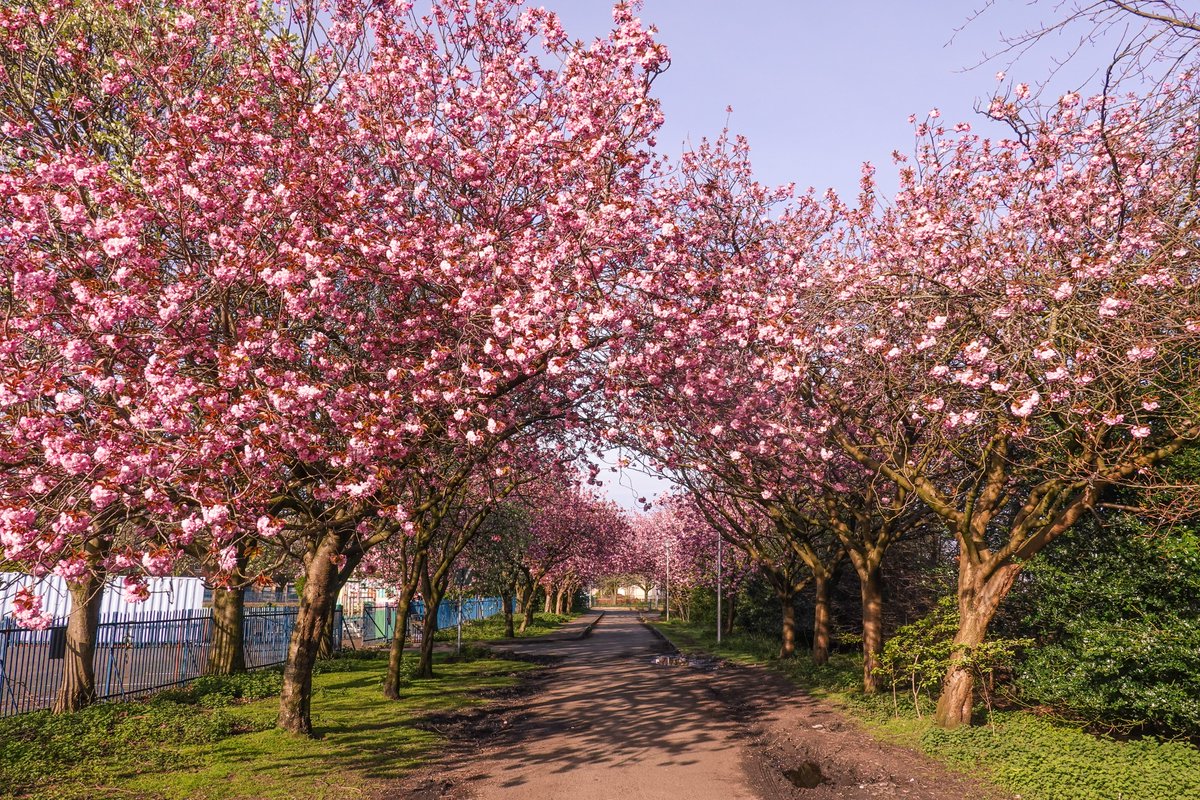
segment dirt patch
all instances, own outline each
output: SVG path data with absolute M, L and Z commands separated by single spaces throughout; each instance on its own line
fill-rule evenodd
M 746 741 L 746 770 L 764 798 L 799 798 L 803 800 L 863 800 L 878 798 L 909 798 L 913 800 L 1006 800 L 1013 796 L 1001 790 L 969 780 L 916 751 L 878 741 L 836 707 L 801 692 L 780 675 L 764 668 L 727 663 L 712 675 L 710 689 L 743 728 Z

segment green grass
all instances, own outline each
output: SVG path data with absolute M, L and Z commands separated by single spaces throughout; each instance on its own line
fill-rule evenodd
M 1005 711 L 992 714 L 989 724 L 949 731 L 934 727 L 927 713 L 918 719 L 910 701 L 893 704 L 890 693 L 869 698 L 857 688 L 861 679 L 861 659 L 843 654 L 834 655 L 826 666 L 818 667 L 805 657 L 787 660 L 777 659 L 778 644 L 765 637 L 735 634 L 717 646 L 713 632 L 697 626 L 675 622 L 655 624 L 683 651 L 714 654 L 738 663 L 765 664 L 782 673 L 809 692 L 835 702 L 879 739 L 914 747 L 955 769 L 987 780 L 1027 800 L 1175 800 L 1200 797 L 1200 750 L 1186 742 L 1147 738 L 1123 741 L 1087 732 L 1077 725 L 1025 711 Z
M 499 614 L 477 621 L 463 622 L 463 641 L 484 641 L 504 638 L 504 623 L 503 614 Z M 559 615 L 536 612 L 532 623 L 525 632 L 516 632 L 517 638 L 535 637 L 550 633 L 580 615 L 576 614 Z M 437 632 L 435 640 L 452 642 L 456 640 L 457 632 L 456 628 L 452 627 Z M 518 614 L 514 620 L 514 628 L 519 629 L 522 617 Z
M 166 692 L 146 702 L 102 704 L 77 713 L 57 716 L 42 712 L 0 720 L 0 796 L 60 800 L 107 798 L 226 800 L 248 798 L 312 800 L 366 796 L 421 763 L 442 740 L 436 733 L 418 727 L 419 718 L 426 713 L 451 711 L 486 702 L 477 692 L 513 685 L 531 664 L 491 658 L 438 658 L 436 679 L 408 681 L 402 701 L 385 701 L 379 688 L 386 669 L 386 656 L 360 653 L 320 664 L 314 682 L 312 713 L 316 735 L 309 740 L 273 730 L 279 683 L 278 672 L 259 672 L 234 680 L 209 678 L 186 690 Z

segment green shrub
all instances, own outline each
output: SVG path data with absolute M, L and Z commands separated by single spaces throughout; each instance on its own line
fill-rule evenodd
M 1027 652 L 1017 668 L 1017 683 L 1022 699 L 1097 725 L 1119 730 L 1136 728 L 1194 735 L 1200 733 L 1200 535 L 1185 528 L 1153 533 L 1128 517 L 1118 517 L 1103 527 L 1094 521 L 1064 536 L 1043 560 L 1031 563 L 1016 600 L 1022 626 L 1038 639 L 1040 646 Z
M 929 614 L 913 623 L 899 628 L 885 644 L 875 674 L 889 683 L 892 689 L 894 709 L 898 714 L 900 692 L 906 693 L 918 718 L 923 714 L 922 704 L 933 701 L 938 696 L 942 680 L 954 659 L 974 673 L 976 688 L 991 713 L 997 680 L 1008 676 L 1013 668 L 1019 649 L 1030 644 L 1031 640 L 993 637 L 972 649 L 954 645 L 953 639 L 960 622 L 956 597 L 946 597 L 941 600 Z

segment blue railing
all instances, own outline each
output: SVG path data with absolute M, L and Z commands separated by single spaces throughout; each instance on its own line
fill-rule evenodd
M 98 699 L 125 699 L 188 682 L 203 674 L 211 642 L 212 624 L 211 610 L 103 617 L 97 632 L 97 647 L 93 661 Z M 62 679 L 64 628 L 58 625 L 42 632 L 11 627 L 0 627 L 0 717 L 52 707 Z M 245 610 L 244 648 L 247 668 L 256 669 L 284 663 L 297 612 L 295 607 Z M 333 636 L 335 649 L 340 649 L 343 638 L 343 622 L 340 612 L 336 613 Z
M 372 607 L 368 605 L 364 609 L 361 621 L 362 644 L 374 644 L 392 639 L 397 616 L 395 606 Z M 498 597 L 484 598 L 463 598 L 462 603 L 462 618 L 464 622 L 483 619 L 501 613 L 503 609 L 502 600 Z M 440 631 L 457 625 L 459 610 L 458 600 L 446 599 L 440 602 L 437 609 L 437 627 Z M 410 636 L 419 631 L 426 613 L 424 602 L 417 600 L 410 605 L 409 626 Z

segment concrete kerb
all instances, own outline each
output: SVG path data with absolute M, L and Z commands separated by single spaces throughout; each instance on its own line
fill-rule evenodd
M 600 610 L 597 617 L 588 624 L 577 638 L 582 639 L 589 637 L 592 633 L 594 629 L 604 617 L 606 613 L 604 610 Z
M 679 649 L 665 634 L 652 624 L 640 613 L 638 617 L 640 623 L 654 636 L 666 645 L 671 653 L 680 653 Z

